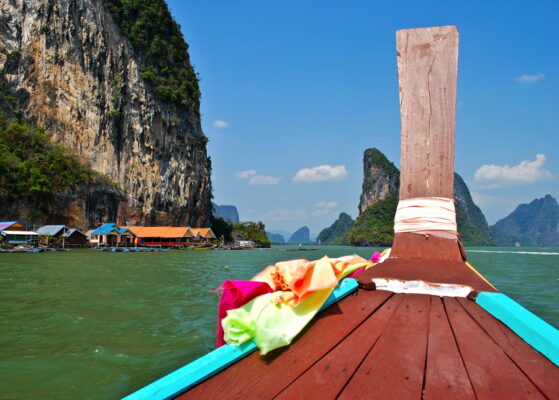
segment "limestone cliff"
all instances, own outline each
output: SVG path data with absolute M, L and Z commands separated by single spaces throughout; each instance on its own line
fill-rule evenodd
M 213 212 L 214 216 L 219 217 L 227 221 L 232 224 L 239 223 L 239 216 L 238 211 L 236 207 L 232 205 L 218 205 L 212 202 Z
M 364 168 L 363 191 L 361 195 L 359 207 L 360 213 L 354 225 L 347 233 L 347 240 L 354 245 L 390 245 L 393 239 L 393 221 L 398 201 L 399 183 L 399 170 L 386 157 L 383 153 L 373 148 L 365 150 L 364 159 Z M 467 245 L 493 245 L 496 243 L 491 239 L 489 228 L 485 218 L 479 207 L 475 204 L 465 183 L 459 175 L 455 173 L 454 180 L 454 195 L 459 233 L 463 242 Z
M 486 219 L 481 210 L 474 202 L 472 198 L 469 190 L 466 184 L 461 177 L 456 172 L 454 175 L 454 195 L 456 212 L 456 216 L 459 232 L 463 243 L 472 246 L 487 246 L 496 245 L 492 238 Z
M 310 231 L 308 227 L 304 226 L 300 228 L 295 232 L 294 232 L 288 240 L 289 243 L 307 243 L 311 241 L 310 238 Z
M 364 151 L 363 164 L 363 171 L 364 175 L 362 189 L 362 193 L 360 198 L 359 209 L 360 214 L 376 202 L 385 198 L 392 192 L 398 191 L 399 185 L 399 170 L 395 167 L 393 163 L 388 160 L 384 154 L 375 148 L 371 148 Z
M 317 237 L 317 243 L 324 245 L 345 245 L 349 244 L 347 236 L 348 231 L 354 226 L 354 222 L 350 215 L 343 212 L 339 214 L 338 219 L 329 227 L 322 230 Z
M 136 50 L 120 30 L 104 2 L 97 0 L 2 0 L 0 4 L 2 15 L 0 22 L 0 68 L 12 92 L 21 102 L 24 116 L 44 127 L 52 140 L 69 148 L 94 169 L 110 177 L 125 192 L 126 202 L 116 203 L 117 214 L 129 223 L 206 225 L 211 211 L 210 161 L 206 153 L 206 138 L 201 129 L 198 103 L 183 105 L 161 97 L 146 77 L 144 54 Z M 94 209 L 95 193 L 86 191 L 91 197 L 73 205 Z M 91 220 L 88 210 L 75 210 L 82 217 Z

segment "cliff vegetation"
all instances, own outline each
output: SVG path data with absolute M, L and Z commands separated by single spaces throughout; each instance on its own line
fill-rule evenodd
M 188 45 L 185 41 L 178 25 L 173 18 L 164 0 L 104 0 L 119 27 L 122 34 L 127 37 L 137 53 L 143 56 L 144 66 L 143 64 L 142 78 L 152 84 L 159 97 L 177 104 L 198 110 L 200 95 L 197 75 L 190 63 L 188 51 Z M 120 82 L 115 82 L 116 86 Z
M 34 220 L 42 217 L 48 214 L 50 209 L 56 205 L 58 196 L 69 191 L 77 191 L 81 185 L 97 184 L 115 186 L 109 178 L 93 170 L 79 160 L 77 156 L 64 146 L 51 142 L 44 128 L 36 125 L 22 117 L 22 112 L 18 108 L 16 97 L 7 90 L 3 74 L 0 72 L 0 204 L 8 205 L 25 204 L 33 211 L 30 217 Z M 5 215 L 6 210 L 2 207 L 0 214 Z
M 234 239 L 237 241 L 241 240 L 248 241 L 253 241 L 257 246 L 262 247 L 270 247 L 271 243 L 266 234 L 265 229 L 265 225 L 261 222 L 240 222 L 233 225 L 233 230 L 232 234 Z
M 393 228 L 394 224 L 394 217 L 398 202 L 398 193 L 390 193 L 386 198 L 379 200 L 364 211 L 357 219 L 354 226 L 347 235 L 347 239 L 350 244 L 356 246 L 391 246 L 394 236 Z
M 318 236 L 317 240 L 320 244 L 327 245 L 348 245 L 349 243 L 347 236 L 348 231 L 353 227 L 355 223 L 351 217 L 348 213 L 341 212 L 337 220 L 329 227 L 322 230 Z

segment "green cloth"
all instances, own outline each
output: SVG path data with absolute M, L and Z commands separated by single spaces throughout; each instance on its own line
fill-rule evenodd
M 240 308 L 228 311 L 226 317 L 222 320 L 225 342 L 232 345 L 239 345 L 248 341 L 253 338 L 262 355 L 266 354 L 272 350 L 290 344 L 293 340 L 315 316 L 335 288 L 329 288 L 316 291 L 310 295 L 296 307 L 280 302 L 280 296 L 286 292 L 277 291 L 259 296 Z M 353 265 L 347 268 L 339 279 L 340 279 L 369 263 Z
M 314 317 L 333 290 L 332 288 L 315 291 L 296 308 L 283 303 L 275 304 L 279 299 L 280 291 L 259 296 L 244 306 L 237 309 L 228 311 L 227 317 L 223 319 L 224 337 L 227 344 L 239 345 L 253 338 L 262 355 L 266 354 L 272 350 L 290 344 L 297 335 Z

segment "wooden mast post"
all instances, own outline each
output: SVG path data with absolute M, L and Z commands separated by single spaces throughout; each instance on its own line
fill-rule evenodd
M 459 30 L 454 26 L 399 30 L 396 34 L 401 122 L 401 152 L 400 201 L 420 197 L 433 197 L 454 198 L 454 143 Z M 405 232 L 395 234 L 390 257 L 385 261 L 364 272 L 357 278 L 363 287 L 370 287 L 371 280 L 378 278 L 405 281 L 421 281 L 467 285 L 477 290 L 494 291 L 494 288 L 464 263 L 465 253 L 458 239 L 452 234 L 422 234 Z
M 454 168 L 454 146 L 458 45 L 459 33 L 455 26 L 399 30 L 396 35 L 401 125 L 401 153 L 400 200 L 421 197 L 438 197 L 453 198 Z M 456 240 L 433 237 L 427 237 L 411 233 L 400 233 L 395 236 L 392 256 L 403 258 L 441 259 L 462 260 L 459 246 Z

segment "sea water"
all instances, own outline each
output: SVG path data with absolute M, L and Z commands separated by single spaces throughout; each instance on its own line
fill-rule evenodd
M 217 295 L 211 291 L 225 279 L 248 279 L 264 267 L 278 261 L 298 258 L 317 259 L 326 254 L 332 257 L 356 253 L 368 259 L 377 248 L 307 246 L 308 251 L 290 251 L 288 246 L 279 246 L 270 250 L 232 251 L 203 251 L 187 250 L 164 253 L 102 253 L 95 250 L 74 250 L 70 252 L 27 254 L 0 254 L 0 399 L 46 398 L 51 399 L 107 399 L 120 398 L 167 374 L 213 349 L 216 320 Z M 553 325 L 559 327 L 559 249 L 468 248 L 469 261 L 500 290 Z

